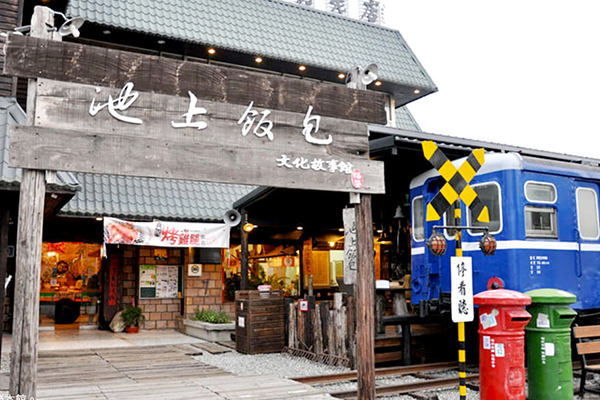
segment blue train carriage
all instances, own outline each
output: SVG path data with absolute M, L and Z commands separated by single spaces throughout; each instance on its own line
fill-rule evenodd
M 463 255 L 473 257 L 473 289 L 475 294 L 485 290 L 488 286 L 502 284 L 505 288 L 522 292 L 539 288 L 557 288 L 576 294 L 578 302 L 571 306 L 582 314 L 600 308 L 600 236 L 598 204 L 600 176 L 600 168 L 578 164 L 522 156 L 516 153 L 485 154 L 485 162 L 470 184 L 489 208 L 490 222 L 485 224 L 477 221 L 462 203 L 463 226 L 487 226 L 497 240 L 496 255 L 486 256 L 478 249 L 482 231 L 463 230 Z M 426 240 L 432 233 L 434 225 L 454 225 L 446 213 L 439 222 L 426 222 L 424 212 L 427 205 L 439 191 L 444 182 L 435 169 L 414 178 L 410 186 L 412 220 L 412 302 L 420 315 L 442 315 L 450 312 L 450 257 L 455 254 L 455 238 L 445 231 L 449 250 L 442 256 L 435 256 L 426 248 Z M 458 168 L 465 159 L 452 162 Z

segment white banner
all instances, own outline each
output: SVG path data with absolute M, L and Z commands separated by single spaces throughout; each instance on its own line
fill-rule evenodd
M 189 223 L 158 221 L 152 222 L 132 222 L 114 218 L 104 217 L 104 242 L 108 244 L 125 244 L 147 246 L 172 247 L 229 248 L 229 241 L 230 229 L 226 224 L 208 223 Z
M 345 239 L 344 240 L 344 284 L 348 285 L 356 283 L 357 271 L 357 250 L 356 227 L 355 208 L 347 208 L 343 210 L 343 218 Z

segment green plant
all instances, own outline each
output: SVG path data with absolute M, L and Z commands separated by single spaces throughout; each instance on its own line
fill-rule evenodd
M 221 310 L 217 311 L 210 309 L 202 309 L 196 308 L 195 315 L 190 319 L 194 320 L 211 323 L 218 324 L 230 323 L 231 320 L 225 311 Z
M 145 317 L 141 308 L 133 306 L 128 306 L 122 311 L 121 315 L 126 326 L 131 327 L 138 326 L 144 323 Z

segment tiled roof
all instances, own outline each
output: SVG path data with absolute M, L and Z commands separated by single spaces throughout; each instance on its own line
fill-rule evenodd
M 385 82 L 421 89 L 422 96 L 437 90 L 432 80 L 419 62 L 398 31 L 331 13 L 277 0 L 70 0 L 67 9 L 67 15 L 80 16 L 92 23 L 203 44 L 266 57 L 314 66 L 336 71 L 347 71 L 357 65 L 364 67 L 374 62 L 378 65 L 380 78 Z
M 14 98 L 0 97 L 0 189 L 16 189 L 20 184 L 23 171 L 19 168 L 13 168 L 8 166 L 8 152 L 9 142 L 7 134 L 9 125 L 16 124 L 24 124 L 26 121 L 26 114 Z M 79 189 L 78 183 L 73 174 L 65 172 L 56 172 L 56 183 L 48 184 L 46 188 L 50 191 L 63 192 L 73 192 Z
M 107 175 L 100 175 L 81 173 L 74 173 L 82 186 L 82 190 L 75 195 L 60 211 L 58 215 L 67 216 L 81 216 L 85 217 L 108 216 L 139 220 L 163 219 L 174 220 L 214 222 L 221 222 L 226 211 L 231 209 L 234 202 L 255 188 L 250 186 L 175 180 Z
M 400 129 L 412 131 L 416 131 L 420 132 L 422 130 L 406 106 L 402 107 L 396 108 L 396 127 Z

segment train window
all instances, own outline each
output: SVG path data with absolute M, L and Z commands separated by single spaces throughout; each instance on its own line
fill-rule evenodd
M 469 208 L 468 217 L 468 225 L 479 227 L 486 226 L 489 228 L 489 232 L 493 234 L 499 233 L 502 229 L 501 197 L 499 184 L 493 182 L 482 184 L 472 185 L 473 189 L 477 192 L 479 198 L 487 205 L 489 213 L 490 222 L 488 223 L 478 222 Z M 482 231 L 473 231 L 469 230 L 470 235 L 482 235 Z
M 423 241 L 425 233 L 424 224 L 424 217 L 423 196 L 418 196 L 413 199 L 412 210 L 412 227 L 413 239 L 418 242 Z
M 446 226 L 454 226 L 455 224 L 455 220 L 453 216 L 454 214 L 454 207 L 451 207 L 444 213 L 443 218 L 443 225 Z M 456 234 L 455 229 L 444 229 L 444 234 L 447 240 L 454 240 Z
M 526 237 L 533 238 L 557 238 L 556 213 L 556 209 L 552 207 L 534 206 L 526 206 L 525 209 L 526 231 Z
M 588 188 L 583 188 L 579 187 L 576 192 L 578 224 L 580 235 L 582 239 L 590 239 L 594 240 L 599 238 L 598 209 L 597 197 L 595 190 Z
M 549 183 L 536 182 L 532 181 L 525 182 L 525 195 L 527 200 L 531 202 L 546 203 L 555 203 L 557 198 L 556 188 L 553 184 Z

